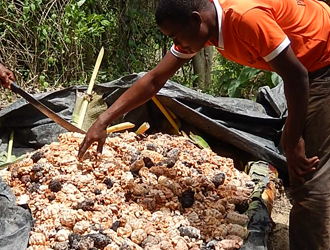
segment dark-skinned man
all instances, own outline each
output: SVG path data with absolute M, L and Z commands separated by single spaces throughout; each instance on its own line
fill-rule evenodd
M 310 250 L 317 249 L 328 250 L 330 245 L 330 106 L 330 7 L 324 3 L 313 0 L 251 0 L 245 1 L 227 0 L 160 0 L 156 13 L 156 21 L 162 32 L 173 39 L 174 45 L 157 66 L 140 79 L 117 100 L 108 110 L 101 115 L 89 130 L 79 149 L 78 157 L 81 158 L 92 143 L 97 141 L 98 145 L 97 151 L 101 152 L 107 136 L 106 128 L 112 121 L 149 100 L 179 68 L 205 46 L 214 46 L 225 57 L 243 65 L 277 72 L 283 79 L 288 108 L 288 115 L 282 137 L 282 145 L 285 150 L 290 178 L 291 192 L 294 203 L 290 216 L 290 248 L 296 250 Z

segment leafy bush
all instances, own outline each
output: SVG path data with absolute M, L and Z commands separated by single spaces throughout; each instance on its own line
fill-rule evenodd
M 161 52 L 157 54 L 163 42 L 164 38 L 156 27 L 151 9 L 156 7 L 148 2 L 135 0 L 130 2 L 120 0 L 115 2 L 90 0 L 81 0 L 77 2 L 72 0 L 59 1 L 25 0 L 23 1 L 0 1 L 0 30 L 1 34 L 0 41 L 0 60 L 15 72 L 16 78 L 21 85 L 28 85 L 33 88 L 46 88 L 50 85 L 65 85 L 85 83 L 92 71 L 100 48 L 104 46 L 106 52 L 102 62 L 102 67 L 100 73 L 103 81 L 128 73 L 145 70 L 155 64 L 155 57 L 161 58 Z
M 276 86 L 281 80 L 279 76 L 275 73 L 270 72 L 244 66 L 228 60 L 223 57 L 218 53 L 214 58 L 213 72 L 212 77 L 213 86 L 209 91 L 209 93 L 218 96 L 242 97 L 254 99 L 258 89 L 258 87 L 265 85 L 272 87 Z

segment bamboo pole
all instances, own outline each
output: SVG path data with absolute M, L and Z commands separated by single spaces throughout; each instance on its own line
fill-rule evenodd
M 6 162 L 8 163 L 11 162 L 12 151 L 13 147 L 14 133 L 14 131 L 11 131 L 9 140 L 8 145 L 7 158 Z
M 104 53 L 104 48 L 102 47 L 100 51 L 95 65 L 91 79 L 86 93 L 87 95 L 91 95 L 97 74 L 99 70 Z M 83 124 L 84 119 L 87 109 L 89 101 L 85 98 L 84 98 L 79 114 L 78 118 L 78 122 L 77 127 L 81 129 Z
M 155 95 L 153 98 L 152 96 L 152 99 L 157 106 L 161 111 L 170 123 L 177 133 L 179 135 L 181 135 L 181 131 L 180 133 L 179 128 L 178 126 L 171 116 L 167 111 L 165 108 L 157 98 Z
M 136 127 L 135 126 L 135 124 L 128 122 L 123 122 L 125 123 L 121 123 L 107 128 L 107 132 L 108 134 L 114 132 L 116 132 L 132 128 Z
M 178 119 L 176 115 L 169 109 L 165 107 L 165 108 L 171 117 L 175 120 L 177 120 Z
M 148 122 L 144 122 L 138 129 L 135 133 L 138 134 L 142 134 L 146 132 L 150 127 L 150 124 Z

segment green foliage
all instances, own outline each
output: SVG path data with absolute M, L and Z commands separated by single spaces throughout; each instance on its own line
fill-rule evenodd
M 116 30 L 113 34 L 114 38 L 112 45 L 112 47 L 117 49 L 112 51 L 112 55 L 111 58 L 114 63 L 111 66 L 113 77 L 119 77 L 126 73 L 130 73 L 144 71 L 148 70 L 155 65 L 160 60 L 162 55 L 159 51 L 165 39 L 159 30 L 154 20 L 154 14 L 155 4 L 151 4 L 147 1 L 141 1 L 134 0 L 130 1 L 124 1 L 118 6 L 117 13 L 117 25 Z
M 194 82 L 198 77 L 198 76 L 194 74 L 193 69 L 192 61 L 191 60 L 183 66 L 178 71 L 171 79 L 172 80 L 181 84 L 185 86 L 190 88 L 194 88 Z
M 3 21 L 0 24 L 0 31 L 2 35 L 0 42 L 0 49 L 1 61 L 9 65 L 16 70 L 16 77 L 21 83 L 28 82 L 32 82 L 38 87 L 47 88 L 49 84 L 59 82 L 65 85 L 71 81 L 77 82 L 82 81 L 86 78 L 84 65 L 86 61 L 86 57 L 94 57 L 95 47 L 101 45 L 99 38 L 104 32 L 109 23 L 105 16 L 101 14 L 90 13 L 83 5 L 85 1 L 81 1 L 77 3 L 74 1 L 66 1 L 64 4 L 58 1 L 26 0 L 24 2 L 14 1 L 10 2 L 6 1 L 1 1 L 0 6 L 0 15 Z
M 209 93 L 218 96 L 241 97 L 254 98 L 254 95 L 257 91 L 257 87 L 264 85 L 268 85 L 272 87 L 276 86 L 280 82 L 281 78 L 275 73 L 270 72 L 244 66 L 238 64 L 234 62 L 227 60 L 219 54 L 214 57 L 214 62 L 212 74 L 212 78 L 213 86 L 210 88 Z M 255 92 L 251 95 L 246 95 L 247 88 L 253 88 L 252 92 Z
M 17 80 L 21 85 L 25 84 L 32 88 L 42 89 L 58 85 L 85 84 L 90 78 L 100 47 L 105 46 L 105 52 L 101 68 L 103 82 L 126 74 L 150 69 L 162 57 L 161 49 L 165 39 L 156 26 L 153 16 L 155 3 L 148 1 L 128 1 L 84 0 L 77 1 L 69 0 L 58 1 L 24 0 L 22 1 L 0 1 L 0 60 L 14 71 Z
M 212 84 L 208 88 L 196 89 L 196 90 L 216 96 L 225 96 L 251 99 L 255 100 L 259 87 L 266 85 L 274 88 L 282 79 L 275 73 L 270 72 L 243 66 L 222 57 L 218 52 L 214 53 L 212 69 Z M 182 67 L 182 68 L 172 79 L 188 87 L 193 88 L 193 83 L 197 76 L 193 74 L 192 64 L 189 63 Z

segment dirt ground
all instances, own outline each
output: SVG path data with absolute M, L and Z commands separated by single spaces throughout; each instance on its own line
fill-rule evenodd
M 290 210 L 292 206 L 289 199 L 288 189 L 286 187 L 283 194 L 277 194 L 277 199 L 275 199 L 271 216 L 273 221 L 274 221 L 275 225 L 272 231 L 270 232 L 268 240 L 268 250 L 289 250 L 289 216 Z
M 17 100 L 17 95 L 13 93 L 9 90 L 4 90 L 0 85 L 0 110 L 1 110 Z

